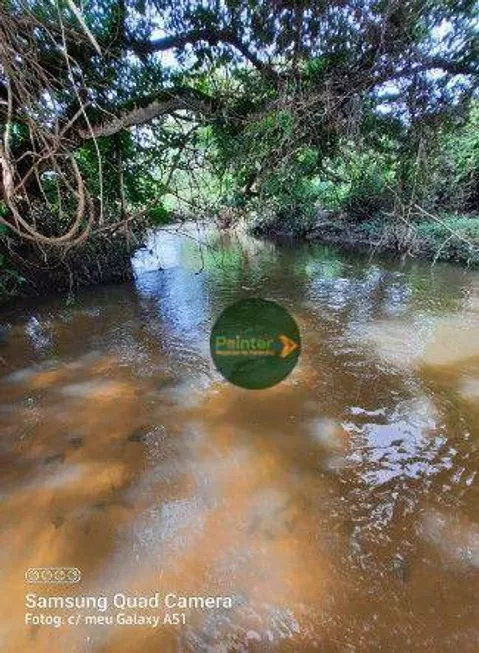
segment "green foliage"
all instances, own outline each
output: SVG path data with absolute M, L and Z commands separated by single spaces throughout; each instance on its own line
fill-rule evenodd
M 344 175 L 347 180 L 346 189 L 340 203 L 342 209 L 354 219 L 360 220 L 370 218 L 387 209 L 391 203 L 391 184 L 394 184 L 395 170 L 394 162 L 376 150 L 357 152 L 352 151 L 344 167 Z
M 24 285 L 26 280 L 15 267 L 10 260 L 7 254 L 0 252 L 0 302 L 8 299 L 13 296 L 17 295 L 21 290 Z
M 439 157 L 441 168 L 437 176 L 438 194 L 443 203 L 447 203 L 449 198 L 449 206 L 454 209 L 477 210 L 479 206 L 479 101 L 472 103 L 467 119 L 455 129 L 451 129 L 442 139 Z M 455 201 L 451 202 L 454 197 Z
M 148 210 L 147 215 L 149 223 L 153 226 L 158 226 L 170 223 L 172 220 L 172 212 L 161 203 L 156 205 Z
M 424 249 L 429 253 L 430 257 L 439 260 L 447 260 L 476 265 L 479 265 L 479 216 L 473 216 L 467 217 L 463 216 L 443 214 L 440 218 L 441 222 L 433 221 L 422 221 L 416 225 L 416 232 Z

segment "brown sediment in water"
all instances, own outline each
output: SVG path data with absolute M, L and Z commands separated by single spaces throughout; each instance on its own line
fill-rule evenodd
M 209 650 L 274 651 L 475 650 L 477 635 L 477 449 L 479 422 L 474 392 L 479 366 L 473 334 L 456 346 L 450 341 L 462 321 L 479 328 L 472 301 L 479 286 L 476 278 L 438 267 L 432 282 L 426 268 L 399 271 L 357 261 L 338 261 L 322 252 L 266 251 L 264 268 L 258 243 L 246 269 L 243 258 L 234 257 L 229 276 L 213 259 L 202 277 L 176 267 L 142 277 L 135 291 L 128 287 L 86 293 L 69 312 L 56 303 L 44 307 L 49 337 L 35 340 L 44 322 L 41 310 L 35 314 L 41 327 L 29 328 L 29 310 L 9 316 L 13 328 L 2 353 L 9 366 L 0 382 L 2 435 L 0 453 L 1 648 L 8 651 L 196 651 Z M 301 325 L 303 348 L 300 364 L 288 379 L 276 387 L 258 392 L 241 390 L 224 382 L 214 371 L 204 347 L 211 324 L 222 308 L 244 293 L 243 286 L 285 303 Z M 171 592 L 184 596 L 233 596 L 232 609 L 187 610 L 187 625 L 148 627 L 79 626 L 58 628 L 25 626 L 25 592 L 47 595 L 151 594 Z M 78 566 L 83 578 L 76 586 L 28 585 L 23 581 L 27 567 Z M 191 244 L 174 240 L 171 244 L 193 269 Z M 406 351 L 413 332 L 420 341 L 412 356 Z

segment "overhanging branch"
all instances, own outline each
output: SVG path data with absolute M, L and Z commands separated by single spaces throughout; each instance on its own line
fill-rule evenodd
M 107 121 L 91 125 L 91 128 L 83 127 L 76 132 L 81 141 L 104 136 L 110 136 L 132 126 L 144 124 L 159 116 L 168 115 L 180 110 L 184 110 L 199 114 L 208 115 L 212 114 L 217 107 L 217 103 L 210 97 L 194 89 L 186 88 L 179 88 L 166 91 L 162 91 L 154 96 L 142 100 L 140 105 L 121 111 L 119 115 Z
M 211 28 L 207 29 L 197 29 L 184 33 L 146 41 L 141 41 L 133 39 L 126 40 L 125 46 L 139 55 L 151 54 L 157 52 L 165 51 L 170 49 L 181 48 L 188 44 L 194 44 L 203 41 L 213 46 L 222 43 L 232 46 L 259 71 L 266 77 L 270 79 L 277 79 L 278 75 L 276 71 L 268 63 L 264 62 L 242 42 L 240 38 L 230 29 L 218 29 Z

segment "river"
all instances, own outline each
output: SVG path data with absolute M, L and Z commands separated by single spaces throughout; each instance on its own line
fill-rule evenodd
M 15 652 L 99 651 L 104 652 L 255 651 L 477 651 L 479 632 L 479 507 L 477 489 L 479 426 L 479 272 L 415 261 L 394 262 L 317 245 L 281 245 L 254 239 L 239 232 L 220 233 L 192 225 L 160 232 L 134 257 L 135 283 L 82 290 L 71 302 L 59 297 L 22 301 L 3 309 L 0 354 L 0 462 L 0 649 Z M 292 312 L 301 329 L 302 351 L 298 365 L 285 381 L 268 390 L 246 391 L 227 383 L 215 369 L 209 354 L 209 333 L 218 314 L 232 302 L 250 296 L 275 300 Z M 49 610 L 64 620 L 60 627 L 24 621 L 28 592 L 41 596 L 140 596 L 231 597 L 231 605 L 168 610 L 185 615 L 186 623 L 150 625 L 69 624 L 64 619 L 80 610 Z M 29 567 L 78 567 L 82 577 L 75 585 L 27 584 L 24 576 Z

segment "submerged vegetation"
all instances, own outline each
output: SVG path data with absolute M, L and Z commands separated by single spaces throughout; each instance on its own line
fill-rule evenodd
M 38 293 L 49 286 L 70 290 L 81 284 L 128 277 L 128 251 L 142 240 L 145 230 L 181 218 L 217 219 L 225 227 L 244 217 L 260 233 L 284 233 L 395 249 L 414 255 L 452 259 L 471 264 L 479 261 L 479 102 L 476 91 L 479 71 L 476 5 L 473 0 L 342 0 L 335 1 L 163 0 L 53 0 L 5 0 L 0 9 L 0 193 L 0 293 L 6 298 L 22 290 Z

